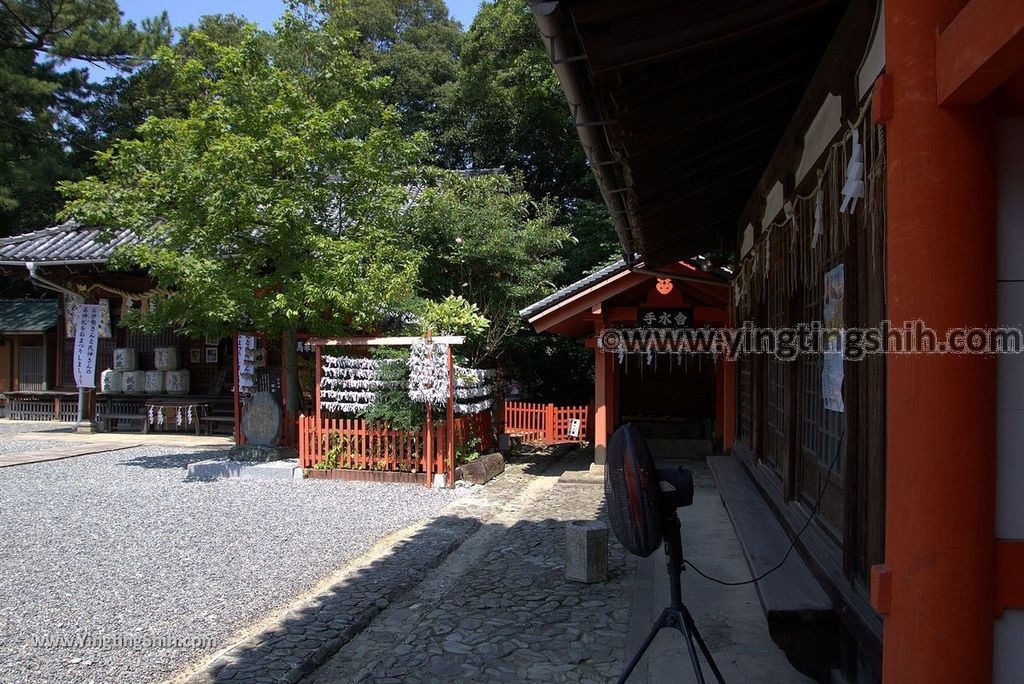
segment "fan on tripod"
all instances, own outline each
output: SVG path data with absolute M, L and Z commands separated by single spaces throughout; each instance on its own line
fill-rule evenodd
M 618 681 L 624 684 L 660 630 L 673 627 L 683 635 L 698 683 L 704 684 L 703 670 L 694 644 L 695 640 L 719 684 L 724 684 L 724 679 L 682 599 L 681 578 L 683 563 L 681 532 L 677 509 L 692 504 L 694 490 L 691 472 L 682 467 L 656 469 L 645 440 L 634 425 L 626 424 L 614 432 L 608 447 L 605 475 L 605 488 L 611 525 L 616 537 L 629 552 L 642 557 L 649 557 L 664 540 L 672 601 L 654 624 L 642 646 L 627 665 Z

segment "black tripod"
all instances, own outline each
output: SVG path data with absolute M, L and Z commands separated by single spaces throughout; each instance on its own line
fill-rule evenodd
M 719 684 L 726 684 L 724 679 L 696 626 L 690 613 L 682 601 L 681 574 L 683 567 L 683 559 L 681 537 L 681 526 L 674 508 L 666 514 L 664 538 L 671 595 L 671 602 L 655 623 L 640 649 L 633 657 L 618 680 L 618 684 L 625 683 L 661 629 L 666 628 L 674 628 L 684 636 L 697 681 L 701 684 L 705 682 L 702 667 L 694 645 L 695 640 Z

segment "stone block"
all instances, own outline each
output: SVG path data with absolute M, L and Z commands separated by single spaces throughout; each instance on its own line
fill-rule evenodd
M 565 571 L 567 580 L 589 583 L 604 581 L 607 577 L 609 538 L 607 525 L 597 521 L 574 521 L 566 524 L 565 557 Z

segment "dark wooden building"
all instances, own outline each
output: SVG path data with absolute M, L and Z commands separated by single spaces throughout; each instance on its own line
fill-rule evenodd
M 617 231 L 627 266 L 661 267 L 701 253 L 734 266 L 729 319 L 771 329 L 830 318 L 845 328 L 921 320 L 938 331 L 1024 322 L 1024 239 L 1024 3 L 1016 0 L 742 0 L 725 2 L 565 0 L 530 4 Z M 916 682 L 1018 682 L 1024 678 L 1024 472 L 1018 446 L 1024 437 L 1024 363 L 1019 354 L 881 354 L 831 365 L 821 353 L 786 360 L 751 353 L 725 366 L 728 413 L 722 429 L 729 457 L 714 467 L 727 502 L 737 492 L 753 492 L 766 514 L 752 518 L 730 505 L 738 532 L 776 540 L 780 558 L 791 542 L 807 573 L 785 584 L 769 579 L 758 584 L 774 638 L 800 668 L 821 680 Z

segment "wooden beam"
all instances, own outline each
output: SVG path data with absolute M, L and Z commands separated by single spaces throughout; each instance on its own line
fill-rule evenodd
M 1017 72 L 1024 68 L 1024 3 L 1019 0 L 971 0 L 939 36 L 936 45 L 936 73 L 938 102 L 943 106 L 977 104 Z
M 397 336 L 393 337 L 351 337 L 327 339 L 309 339 L 308 344 L 319 347 L 326 346 L 408 346 L 425 339 L 418 336 Z M 456 345 L 464 344 L 465 336 L 441 336 L 432 336 L 431 341 L 439 344 Z
M 682 54 L 704 50 L 725 43 L 741 44 L 765 32 L 772 32 L 793 22 L 812 16 L 837 4 L 836 0 L 773 0 L 754 3 L 743 9 L 723 12 L 717 7 L 712 15 L 703 21 L 694 21 L 694 8 L 700 8 L 703 3 L 683 3 L 673 9 L 661 8 L 654 12 L 621 19 L 615 23 L 614 33 L 608 34 L 603 26 L 592 26 L 577 24 L 595 75 L 625 67 L 648 65 Z

